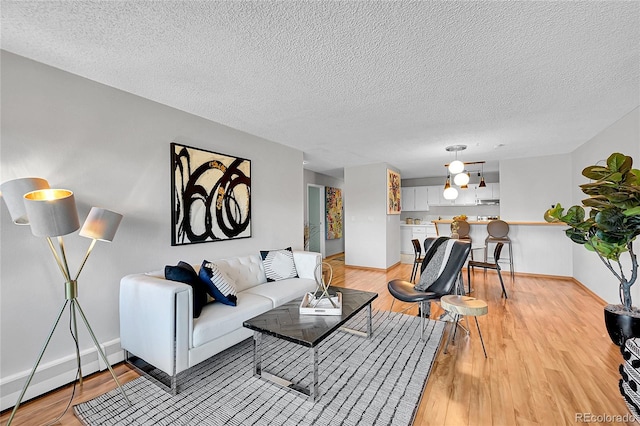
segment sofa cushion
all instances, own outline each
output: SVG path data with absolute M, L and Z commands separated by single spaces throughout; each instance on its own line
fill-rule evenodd
M 288 247 L 289 248 L 278 250 L 260 251 L 267 281 L 276 281 L 285 279 L 298 277 L 295 265 L 292 248 Z
M 293 278 L 284 280 L 269 282 L 245 290 L 245 293 L 249 293 L 259 295 L 270 299 L 276 307 L 295 299 L 299 299 L 301 301 L 305 293 L 314 291 L 317 285 L 314 279 Z
M 192 287 L 193 297 L 193 317 L 197 319 L 200 315 L 203 307 L 208 303 L 207 296 L 207 289 L 192 266 L 185 262 L 181 261 L 175 266 L 167 265 L 165 268 L 164 275 L 167 280 L 178 281 L 189 285 Z
M 203 308 L 202 314 L 198 319 L 194 320 L 193 329 L 193 346 L 197 347 L 238 329 L 243 328 L 243 322 L 256 316 L 273 308 L 273 303 L 270 299 L 258 295 L 245 292 L 240 292 L 237 296 L 237 306 L 235 307 L 218 303 L 209 304 Z
M 260 255 L 256 253 L 253 255 L 237 257 L 225 259 L 219 259 L 211 261 L 234 282 L 238 293 L 248 288 L 267 282 Z
M 207 286 L 208 292 L 215 300 L 227 305 L 236 306 L 237 299 L 236 294 L 236 289 L 234 284 L 225 273 L 220 270 L 217 266 L 206 260 L 204 260 L 201 266 L 199 275 L 202 280 Z

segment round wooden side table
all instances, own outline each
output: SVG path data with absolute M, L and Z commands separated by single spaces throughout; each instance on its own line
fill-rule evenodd
M 447 312 L 454 316 L 453 327 L 450 331 L 449 336 L 444 351 L 446 353 L 449 344 L 453 339 L 460 318 L 464 316 L 473 316 L 479 333 L 485 358 L 487 358 L 487 355 L 485 347 L 477 318 L 488 313 L 488 306 L 486 302 L 482 300 L 466 296 L 454 295 L 448 295 L 442 297 L 440 300 L 441 307 Z

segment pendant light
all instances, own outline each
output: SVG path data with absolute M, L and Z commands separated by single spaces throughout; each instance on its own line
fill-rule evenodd
M 484 188 L 485 186 L 486 188 L 485 178 L 484 180 L 483 170 L 484 164 L 482 164 L 481 169 L 482 169 L 482 173 L 479 185 L 478 187 Z
M 450 181 L 450 177 L 448 174 L 445 183 L 443 195 L 445 199 L 450 200 L 454 200 L 457 198 L 458 194 L 457 190 L 455 188 L 451 187 Z

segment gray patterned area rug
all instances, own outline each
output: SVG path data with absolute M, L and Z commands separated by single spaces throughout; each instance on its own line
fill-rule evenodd
M 87 425 L 338 425 L 411 425 L 436 353 L 441 342 L 445 323 L 438 321 L 428 321 L 424 342 L 420 340 L 420 319 L 415 316 L 379 311 L 374 313 L 374 336 L 370 339 L 343 332 L 336 332 L 319 345 L 319 397 L 315 405 L 296 393 L 253 376 L 253 353 L 252 340 L 248 339 L 196 366 L 179 378 L 180 392 L 173 397 L 143 376 L 123 385 L 133 406 L 128 408 L 117 389 L 75 407 L 76 416 Z M 263 369 L 303 384 L 310 381 L 309 349 L 271 337 L 263 339 Z M 366 329 L 365 315 L 358 315 L 347 324 L 352 328 Z

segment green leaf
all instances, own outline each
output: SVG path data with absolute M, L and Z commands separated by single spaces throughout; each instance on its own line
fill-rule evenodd
M 612 153 L 607 160 L 607 165 L 611 172 L 616 172 L 625 173 L 631 169 L 632 163 L 632 159 L 620 153 Z
M 624 216 L 620 210 L 616 209 L 607 209 L 599 212 L 595 217 L 595 221 L 599 228 L 608 231 L 613 231 L 620 228 L 623 224 Z
M 607 199 L 613 203 L 621 203 L 630 199 L 629 194 L 624 192 L 615 192 L 606 195 L 606 199 Z
M 585 244 L 589 241 L 587 238 L 585 233 L 580 231 L 573 228 L 568 228 L 570 229 L 565 230 L 565 234 L 575 243 L 580 244 Z
M 612 182 L 619 183 L 623 180 L 623 174 L 619 172 L 614 172 L 616 173 L 613 173 L 606 179 Z
M 640 215 L 640 205 L 638 206 L 636 206 L 623 211 L 623 214 L 626 216 L 631 216 Z
M 586 199 L 582 200 L 582 204 L 586 207 L 590 207 L 602 209 L 611 207 L 611 204 L 607 198 L 603 196 L 596 196 Z
M 571 226 L 581 223 L 584 219 L 585 213 L 584 209 L 580 206 L 573 206 L 568 209 L 566 214 L 560 219 Z
M 612 172 L 608 168 L 600 166 L 589 166 L 584 168 L 582 172 L 583 176 L 587 177 L 589 179 L 598 181 L 603 179 L 609 176 Z

